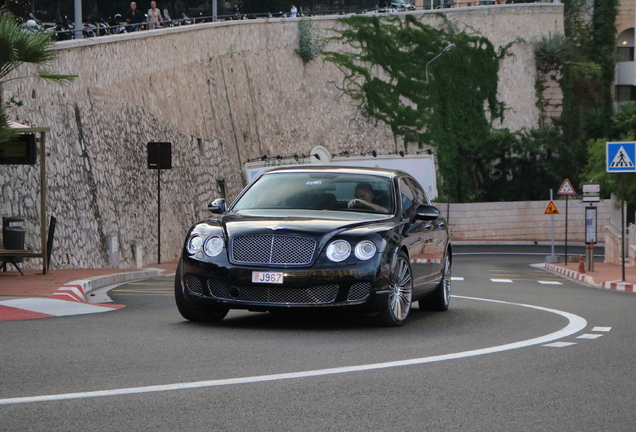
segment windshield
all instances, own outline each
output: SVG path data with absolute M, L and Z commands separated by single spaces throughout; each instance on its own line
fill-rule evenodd
M 391 180 L 385 177 L 350 173 L 342 174 L 330 172 L 311 172 L 307 173 L 287 172 L 277 172 L 263 175 L 232 206 L 232 211 L 237 211 L 249 209 L 297 209 L 330 210 L 387 214 L 392 214 L 394 207 Z

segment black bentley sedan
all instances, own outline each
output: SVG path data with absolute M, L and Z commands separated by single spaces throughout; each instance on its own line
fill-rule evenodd
M 445 311 L 449 307 L 451 283 L 451 248 L 447 224 L 427 198 L 421 186 L 413 177 L 402 171 L 366 168 L 300 166 L 274 169 L 263 173 L 244 189 L 227 209 L 223 199 L 214 200 L 208 207 L 214 216 L 193 225 L 187 235 L 175 279 L 175 295 L 177 307 L 184 318 L 194 321 L 218 321 L 223 319 L 230 309 L 246 309 L 252 311 L 274 311 L 284 309 L 337 308 L 374 317 L 382 326 L 401 326 L 408 317 L 413 302 L 417 301 L 421 310 Z

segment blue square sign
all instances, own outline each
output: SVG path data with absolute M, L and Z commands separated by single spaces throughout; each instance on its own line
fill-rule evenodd
M 606 142 L 606 172 L 614 173 L 629 172 L 636 172 L 636 142 Z

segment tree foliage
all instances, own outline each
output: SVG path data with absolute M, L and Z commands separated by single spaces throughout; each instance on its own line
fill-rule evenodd
M 33 32 L 17 25 L 13 16 L 7 12 L 1 12 L 0 17 L 0 135 L 0 140 L 6 140 L 11 134 L 8 124 L 8 120 L 4 110 L 4 105 L 1 99 L 3 83 L 11 79 L 25 78 L 22 75 L 8 77 L 24 64 L 33 64 L 41 67 L 50 62 L 55 58 L 55 52 L 52 48 L 53 42 L 50 41 L 50 34 L 43 32 Z M 57 82 L 62 82 L 74 79 L 74 75 L 56 75 L 43 68 L 39 68 L 37 72 L 39 78 Z

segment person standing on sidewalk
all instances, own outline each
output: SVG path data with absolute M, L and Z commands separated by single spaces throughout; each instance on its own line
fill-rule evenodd
M 158 23 L 162 23 L 163 21 L 161 14 L 161 11 L 158 9 L 155 1 L 151 1 L 151 9 L 149 9 L 147 14 L 148 16 L 148 29 L 155 29 L 157 24 Z
M 130 5 L 130 9 L 127 13 L 125 18 L 126 22 L 130 25 L 126 28 L 128 32 L 134 32 L 139 31 L 140 24 L 144 21 L 144 18 L 140 11 L 137 10 L 136 2 L 132 2 Z

